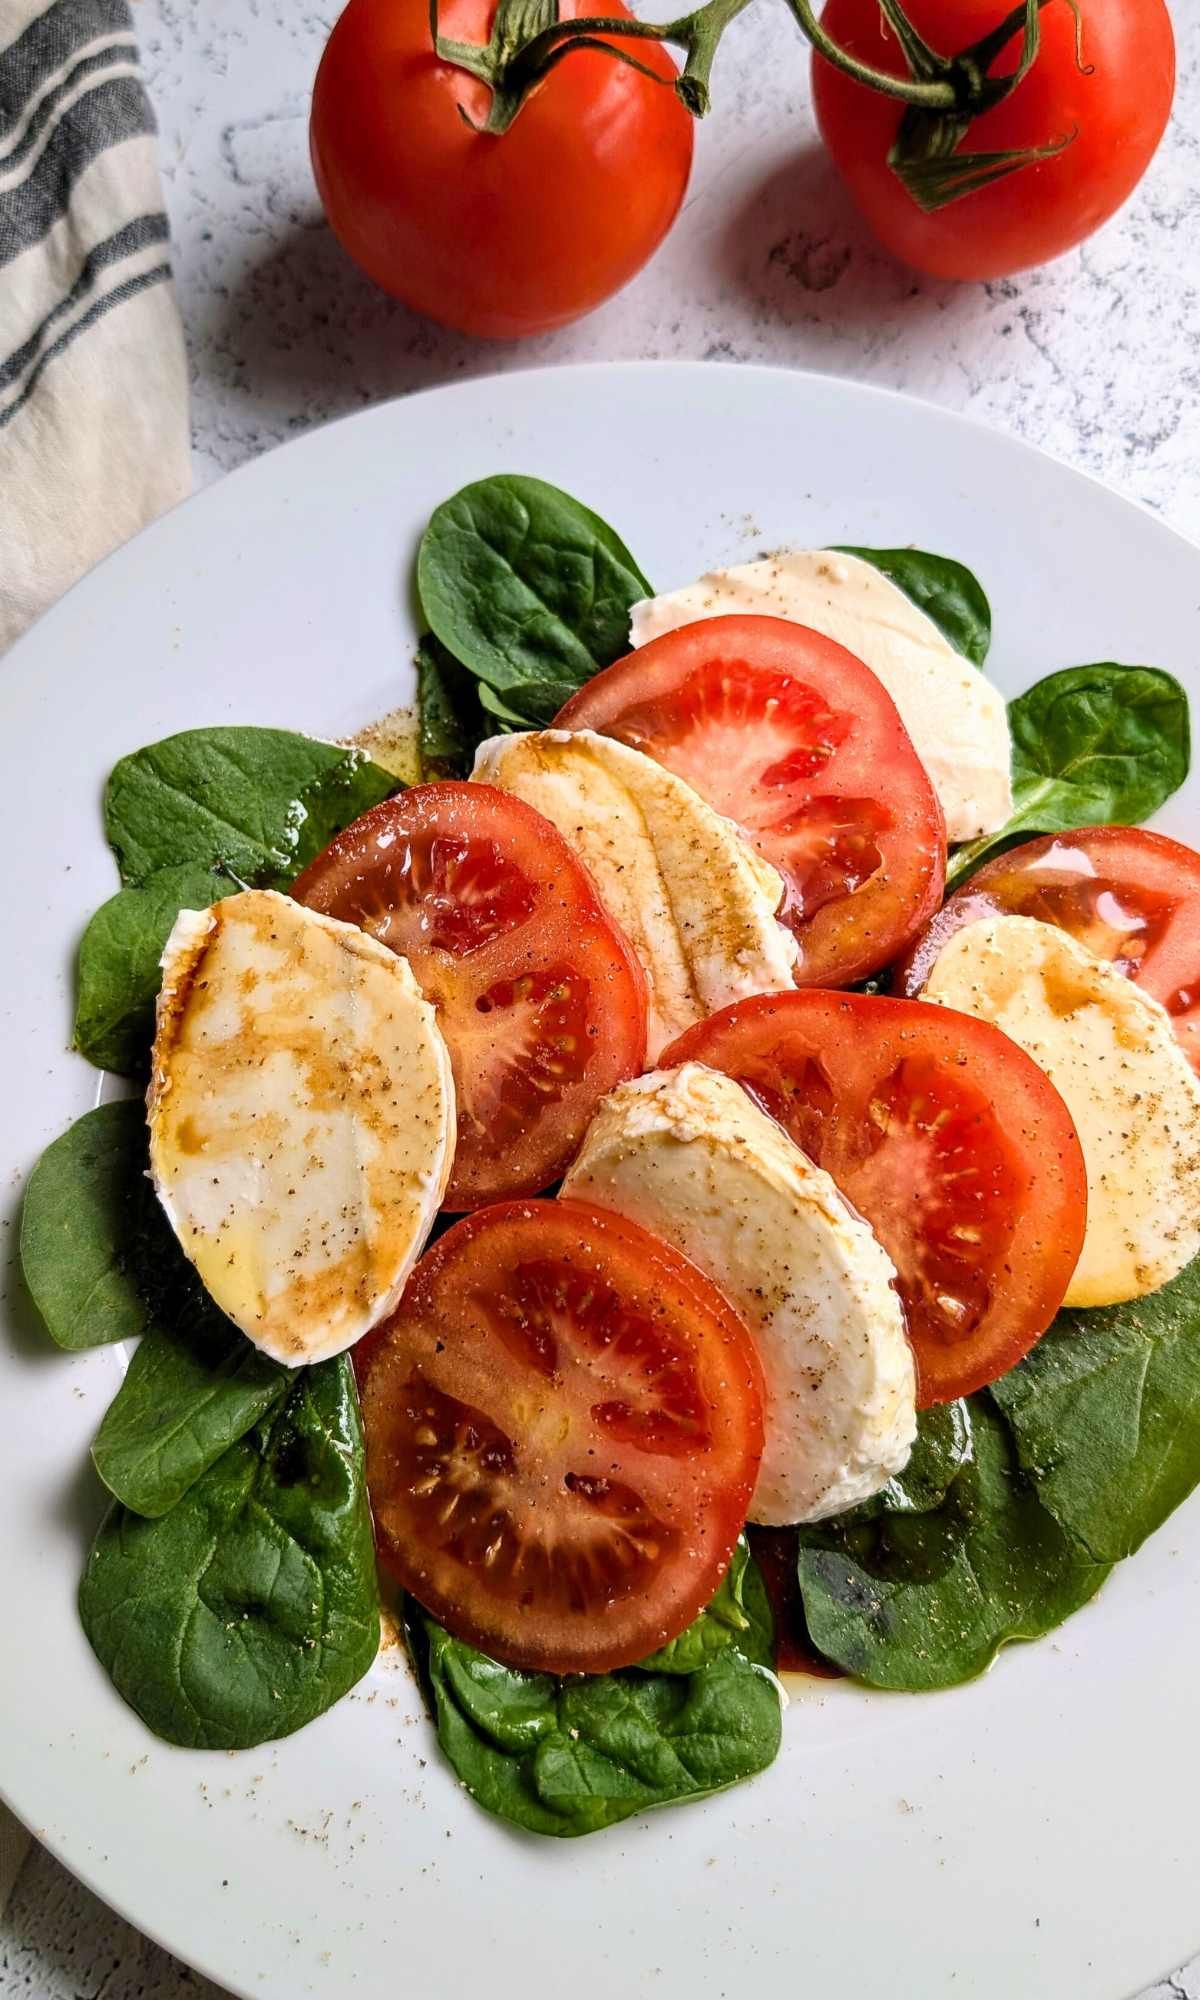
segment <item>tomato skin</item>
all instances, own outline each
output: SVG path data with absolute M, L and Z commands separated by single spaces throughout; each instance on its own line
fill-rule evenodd
M 364 929 L 407 959 L 427 998 L 435 1004 L 451 1058 L 458 1109 L 457 1145 L 445 1206 L 462 1211 L 505 1196 L 538 1192 L 558 1179 L 572 1160 L 597 1103 L 616 1083 L 639 1073 L 645 1060 L 647 1004 L 644 974 L 629 942 L 601 904 L 592 879 L 554 826 L 521 800 L 488 785 L 450 781 L 411 788 L 371 809 L 337 836 L 292 885 L 296 901 Z
M 481 82 L 433 55 L 427 0 L 351 0 L 333 28 L 316 77 L 309 135 L 314 173 L 327 218 L 343 246 L 370 277 L 413 309 L 466 334 L 509 339 L 551 330 L 593 309 L 637 274 L 670 228 L 686 190 L 692 155 L 692 119 L 669 86 L 676 69 L 659 44 L 638 40 L 628 47 L 666 81 L 660 84 L 599 51 L 571 51 L 538 86 L 502 136 L 471 129 L 461 112 L 479 124 L 486 118 L 491 95 Z M 494 10 L 491 0 L 442 0 L 438 24 L 443 35 L 470 43 L 486 43 Z M 587 0 L 562 0 L 561 19 L 594 12 Z M 609 15 L 626 16 L 623 0 L 614 0 Z
M 749 614 L 702 619 L 666 632 L 587 681 L 555 717 L 555 728 L 599 731 L 640 750 L 683 778 L 717 811 L 734 820 L 786 882 L 780 916 L 801 944 L 796 985 L 833 986 L 862 979 L 889 963 L 925 924 L 941 902 L 946 857 L 945 824 L 937 796 L 888 693 L 873 672 L 833 639 L 790 620 Z
M 886 164 L 904 108 L 846 76 L 815 53 L 812 62 L 813 97 L 820 134 L 858 206 L 883 244 L 903 261 L 937 278 L 989 280 L 1055 259 L 1090 236 L 1122 206 L 1144 175 L 1164 133 L 1175 90 L 1174 38 L 1165 0 L 1083 0 L 1082 69 L 1076 59 L 1076 22 L 1069 0 L 1049 0 L 1041 15 L 1041 48 L 1034 67 L 1010 98 L 972 122 L 961 152 L 991 152 L 1042 146 L 1075 131 L 1077 135 L 1065 150 L 926 215 Z M 905 11 L 918 31 L 942 54 L 954 55 L 995 27 L 1005 15 L 1004 0 L 906 0 Z M 828 0 L 821 22 L 841 46 L 878 69 L 905 74 L 895 37 L 886 28 L 876 0 Z M 1018 36 L 991 71 L 1000 76 L 1016 67 Z
M 763 1446 L 763 1377 L 752 1337 L 714 1286 L 685 1257 L 633 1223 L 578 1200 L 496 1204 L 454 1225 L 418 1263 L 397 1312 L 355 1351 L 379 1557 L 400 1583 L 452 1632 L 511 1665 L 556 1673 L 600 1673 L 633 1663 L 680 1634 L 708 1602 L 728 1564 L 751 1497 Z
M 919 1408 L 956 1399 L 994 1380 L 1028 1352 L 1058 1311 L 1079 1258 L 1086 1223 L 1087 1185 L 1082 1151 L 1070 1113 L 1054 1086 L 1028 1055 L 992 1024 L 929 1003 L 813 990 L 760 997 L 732 1006 L 686 1032 L 659 1057 L 664 1069 L 693 1060 L 735 1077 L 829 1175 L 870 1224 L 895 1263 L 917 1367 Z
M 1200 853 L 1152 830 L 1120 826 L 1100 826 L 1041 838 L 1016 846 L 983 867 L 947 901 L 892 975 L 893 990 L 914 997 L 921 991 L 940 952 L 959 928 L 997 913 L 1029 916 L 1065 929 L 1098 956 L 1109 960 L 1168 1009 L 1177 1036 L 1194 1067 L 1200 1071 Z

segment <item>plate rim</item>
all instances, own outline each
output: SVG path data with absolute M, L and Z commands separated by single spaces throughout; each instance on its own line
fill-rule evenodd
M 260 467 L 286 452 L 296 454 L 330 432 L 377 421 L 379 413 L 453 397 L 457 392 L 486 384 L 521 385 L 549 375 L 583 378 L 657 371 L 705 377 L 723 375 L 781 380 L 839 394 L 848 390 L 864 399 L 896 404 L 982 436 L 1034 461 L 1047 461 L 1116 505 L 1130 507 L 1191 552 L 1200 553 L 1200 532 L 1194 537 L 1136 494 L 1125 492 L 1088 468 L 1077 466 L 1063 453 L 1010 433 L 970 410 L 952 410 L 910 391 L 821 370 L 770 364 L 662 356 L 643 359 L 629 357 L 545 364 L 500 371 L 478 368 L 441 383 L 380 400 L 310 427 L 297 436 L 276 442 L 183 496 L 85 571 L 20 634 L 0 659 L 0 714 L 12 679 L 11 666 L 34 635 L 99 574 L 122 559 L 127 549 L 154 535 L 160 525 L 228 488 L 230 482 L 252 477 Z

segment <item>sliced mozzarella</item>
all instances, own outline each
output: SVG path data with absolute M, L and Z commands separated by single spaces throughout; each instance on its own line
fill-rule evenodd
M 1029 1053 L 1055 1084 L 1076 1123 L 1088 1176 L 1088 1214 L 1084 1248 L 1065 1303 L 1082 1307 L 1115 1303 L 1156 1291 L 1200 1251 L 1200 1082 L 1179 1045 L 1163 1005 L 1061 930 L 1026 917 L 1000 916 L 964 927 L 935 959 L 922 997 L 993 1022 Z
M 608 911 L 626 933 L 646 973 L 649 995 L 648 1060 L 687 1027 L 740 998 L 791 989 L 797 954 L 796 940 L 775 918 L 785 891 L 781 876 L 753 849 L 737 827 L 709 807 L 689 785 L 641 752 L 587 730 L 532 732 L 493 738 L 480 746 L 472 776 L 520 796 L 553 822 L 590 870 Z
M 750 1519 L 774 1525 L 825 1519 L 872 1496 L 906 1463 L 915 1434 L 915 1377 L 893 1265 L 867 1224 L 850 1210 L 826 1172 L 814 1165 L 732 1079 L 692 1063 L 619 1086 L 600 1106 L 562 1190 L 634 1219 L 684 1252 L 722 1291 L 755 1337 L 767 1382 L 766 1443 Z
M 439 1207 L 454 1156 L 455 1108 L 449 1058 L 432 1009 L 405 962 L 356 927 L 313 913 L 280 894 L 252 891 L 231 896 L 204 912 L 182 911 L 166 944 L 148 1103 L 152 1178 L 172 1226 L 214 1300 L 254 1344 L 289 1366 L 316 1361 L 344 1350 L 394 1307 Z
M 844 646 L 873 670 L 890 694 L 940 799 L 950 842 L 962 841 L 1000 828 L 1011 815 L 1010 745 L 1005 703 L 998 689 L 951 647 L 936 625 L 885 575 L 863 559 L 830 551 L 788 551 L 767 559 L 713 571 L 691 586 L 633 605 L 630 636 L 635 647 L 683 625 L 719 615 L 754 613 L 785 618 L 811 627 Z

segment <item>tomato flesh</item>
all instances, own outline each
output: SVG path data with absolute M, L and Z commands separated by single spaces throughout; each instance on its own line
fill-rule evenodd
M 1175 59 L 1171 22 L 1164 0 L 1090 0 L 1079 9 L 1069 0 L 1053 0 L 1041 10 L 1039 54 L 1031 70 L 1011 96 L 971 123 L 960 153 L 1003 152 L 1043 147 L 1073 135 L 1063 150 L 928 213 L 916 204 L 887 162 L 902 114 L 896 102 L 847 76 L 816 54 L 812 62 L 813 101 L 821 137 L 872 230 L 897 257 L 939 278 L 993 279 L 1055 258 L 1092 234 L 1123 204 L 1143 176 L 1166 127 L 1174 93 Z M 905 0 L 905 11 L 914 28 L 944 55 L 955 56 L 995 28 L 1006 12 L 995 0 Z M 821 21 L 837 43 L 861 60 L 893 74 L 905 74 L 905 60 L 876 0 L 828 0 Z M 1016 68 L 1021 40 L 1019 28 L 991 72 L 1000 77 Z
M 873 672 L 837 643 L 792 621 L 748 615 L 704 619 L 656 639 L 593 678 L 562 708 L 555 726 L 600 731 L 639 749 L 688 782 L 715 809 L 737 822 L 785 881 L 781 915 L 801 944 L 798 985 L 849 984 L 888 963 L 936 909 L 944 883 L 945 830 L 935 793 L 886 691 Z
M 1063 1100 L 1031 1058 L 992 1025 L 928 1003 L 813 991 L 754 999 L 726 1009 L 679 1038 L 660 1058 L 664 1068 L 692 1059 L 734 1076 L 830 1176 L 872 1227 L 894 1262 L 917 1366 L 920 1405 L 952 1400 L 996 1378 L 1028 1351 L 1058 1310 L 1079 1258 L 1086 1216 L 1086 1178 L 1078 1136 Z
M 558 1673 L 601 1672 L 639 1660 L 683 1631 L 711 1597 L 731 1557 L 752 1494 L 763 1442 L 761 1371 L 751 1336 L 718 1292 L 684 1257 L 632 1223 L 580 1202 L 497 1204 L 455 1225 L 419 1262 L 397 1313 L 358 1350 L 368 1478 L 381 1558 L 404 1586 L 452 1632 L 512 1665 Z
M 310 139 L 317 188 L 334 234 L 369 277 L 414 309 L 466 334 L 504 339 L 545 332 L 590 310 L 636 275 L 669 229 L 686 190 L 693 147 L 692 119 L 671 87 L 678 72 L 668 52 L 653 40 L 615 42 L 654 74 L 647 77 L 609 53 L 576 48 L 536 86 L 506 133 L 483 132 L 491 95 L 485 83 L 434 55 L 427 0 L 350 0 L 333 27 L 314 85 Z M 439 0 L 439 29 L 447 38 L 484 45 L 494 21 L 494 0 Z M 587 0 L 561 0 L 556 19 L 594 12 Z M 626 18 L 624 0 L 613 0 L 606 17 Z
M 920 993 L 941 950 L 961 927 L 999 913 L 1030 917 L 1066 930 L 1097 957 L 1105 959 L 1165 1006 L 1192 1065 L 1200 1071 L 1200 854 L 1169 837 L 1139 828 L 1102 826 L 1041 838 L 1011 849 L 979 870 L 937 913 L 894 975 L 896 989 L 911 996 Z
M 530 806 L 489 786 L 449 782 L 411 789 L 371 810 L 339 835 L 298 879 L 292 894 L 313 908 L 359 926 L 408 960 L 425 993 L 435 1004 L 452 1059 L 458 1108 L 457 1150 L 446 1206 L 467 1209 L 501 1196 L 538 1191 L 556 1180 L 570 1163 L 599 1097 L 644 1065 L 647 1004 L 644 977 L 627 941 L 600 904 L 592 882 L 556 829 Z

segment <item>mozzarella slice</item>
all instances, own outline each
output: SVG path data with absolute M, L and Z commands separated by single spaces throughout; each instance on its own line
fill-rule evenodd
M 1009 736 L 1005 703 L 998 689 L 951 647 L 937 626 L 887 576 L 860 558 L 829 551 L 800 551 L 710 572 L 691 586 L 633 605 L 630 637 L 635 648 L 683 625 L 724 614 L 751 613 L 785 618 L 809 626 L 844 646 L 873 670 L 890 694 L 940 799 L 951 843 L 1003 827 L 1012 812 Z
M 915 1375 L 892 1263 L 866 1223 L 849 1209 L 833 1183 L 730 1078 L 690 1062 L 618 1087 L 600 1106 L 562 1190 L 628 1216 L 678 1248 L 718 1286 L 755 1337 L 767 1382 L 766 1443 L 750 1519 L 775 1526 L 828 1518 L 872 1496 L 906 1463 L 915 1434 Z
M 257 1347 L 288 1365 L 319 1361 L 347 1348 L 394 1307 L 440 1205 L 454 1156 L 455 1102 L 449 1059 L 434 1013 L 405 962 L 357 928 L 312 912 L 280 894 L 254 891 L 233 895 L 203 912 L 182 911 L 165 947 L 148 1104 L 152 1179 L 176 1234 L 214 1300 Z
M 798 950 L 793 936 L 775 919 L 785 891 L 781 876 L 752 847 L 734 824 L 715 812 L 689 785 L 641 752 L 586 730 L 531 732 L 498 737 L 481 744 L 472 776 L 520 796 L 553 822 L 591 872 L 605 906 L 629 939 L 646 973 L 649 1001 L 648 1060 L 687 1027 L 740 998 L 791 989 Z
M 1000 916 L 966 926 L 950 940 L 933 965 L 922 997 L 993 1022 L 1030 1054 L 1055 1084 L 1077 1125 L 1088 1182 L 1088 1219 L 1083 1250 L 1065 1303 L 1092 1308 L 1155 1292 L 1200 1251 L 1200 1083 L 1177 1040 L 1164 1007 L 1062 930 L 1025 917 Z

